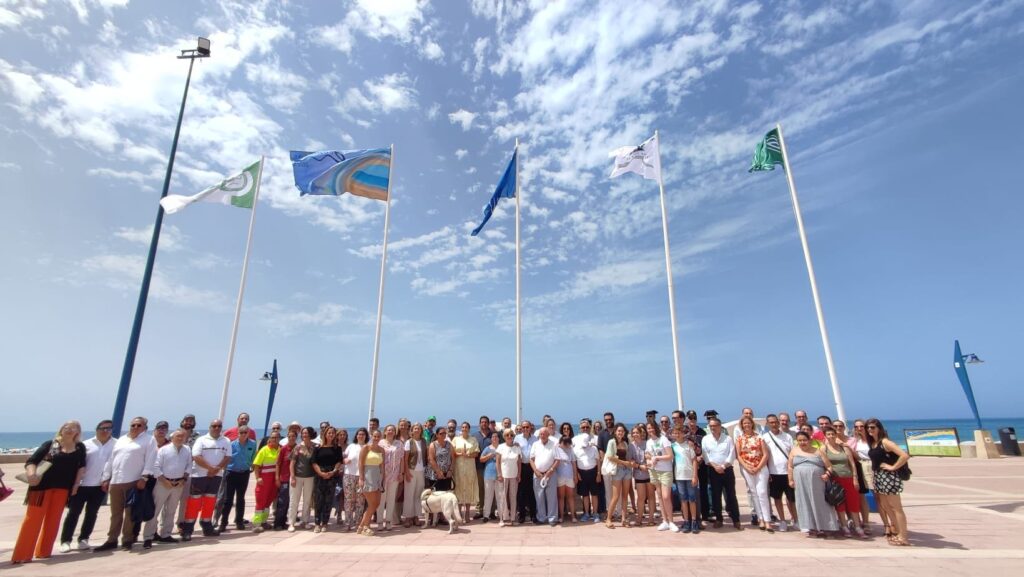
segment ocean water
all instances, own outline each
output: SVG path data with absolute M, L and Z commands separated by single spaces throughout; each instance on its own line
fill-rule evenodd
M 972 419 L 925 419 L 907 420 L 889 419 L 881 418 L 883 423 L 892 438 L 905 447 L 904 429 L 946 428 L 954 426 L 957 430 L 961 441 L 973 440 L 973 431 L 976 425 Z M 35 448 L 48 439 L 52 438 L 53 432 L 0 432 L 0 451 L 8 451 L 12 449 Z M 995 441 L 999 441 L 998 429 L 1006 427 L 1014 427 L 1019 440 L 1024 433 L 1024 418 L 1014 417 L 1005 418 L 990 418 L 982 419 L 983 426 L 990 431 Z M 355 427 L 345 427 L 349 432 L 350 439 L 354 438 Z M 91 432 L 86 432 L 85 437 L 93 436 Z M 852 430 L 852 422 L 847 426 Z

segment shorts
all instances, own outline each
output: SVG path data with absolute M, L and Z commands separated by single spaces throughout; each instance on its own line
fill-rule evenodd
M 565 487 L 574 488 L 575 486 L 574 478 L 570 476 L 566 477 L 558 476 L 557 479 L 557 487 L 560 488 Z
M 901 494 L 903 490 L 903 482 L 895 472 L 880 469 L 880 470 L 873 471 L 874 475 L 874 482 L 875 490 L 876 494 L 893 495 Z
M 622 465 L 618 466 L 615 474 L 609 476 L 605 476 L 605 478 L 613 482 L 617 482 L 630 479 L 632 474 L 632 470 Z
M 588 470 L 580 469 L 578 471 L 580 479 L 577 485 L 577 494 L 584 497 L 589 496 L 596 496 L 599 494 L 597 480 L 596 480 L 598 468 L 596 467 Z
M 685 502 L 697 502 L 697 487 L 689 480 L 676 480 L 675 485 L 680 501 Z
M 795 490 L 789 486 L 788 474 L 770 474 L 769 479 L 769 496 L 773 499 L 781 499 L 784 494 L 789 503 L 795 503 Z
M 640 479 L 634 478 L 634 483 L 637 484 L 646 484 L 650 482 L 650 478 L 646 478 Z
M 649 472 L 652 484 L 657 485 L 671 486 L 674 481 L 672 471 L 660 471 L 651 469 Z

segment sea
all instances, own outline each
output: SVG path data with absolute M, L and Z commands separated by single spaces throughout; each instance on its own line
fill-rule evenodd
M 961 442 L 972 440 L 976 422 L 970 419 L 929 419 L 897 420 L 881 419 L 890 435 L 899 445 L 906 447 L 903 430 L 912 430 L 956 427 Z M 53 432 L 0 432 L 0 453 L 17 452 L 33 449 L 52 437 Z M 1007 418 L 990 418 L 982 419 L 983 426 L 991 432 L 994 441 L 999 442 L 999 428 L 1013 428 L 1018 438 L 1024 433 L 1024 418 L 1016 417 Z M 357 427 L 346 427 L 349 431 L 350 439 L 354 437 L 354 432 Z M 92 436 L 91 432 L 86 432 L 85 437 Z M 853 423 L 847 423 L 851 430 Z

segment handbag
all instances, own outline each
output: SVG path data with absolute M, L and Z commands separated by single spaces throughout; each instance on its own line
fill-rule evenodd
M 7 487 L 3 482 L 0 476 L 0 502 L 4 501 L 7 498 L 14 493 L 13 489 Z
M 824 490 L 826 502 L 833 507 L 837 506 L 845 501 L 846 495 L 844 488 L 830 476 L 829 480 L 826 481 Z
M 39 463 L 36 467 L 36 475 L 41 479 L 44 475 L 52 466 L 52 462 L 44 460 Z M 20 481 L 30 485 L 27 472 L 23 472 L 16 475 L 15 478 Z
M 606 451 L 604 460 L 603 460 L 601 468 L 601 474 L 604 476 L 612 476 L 617 475 L 618 465 L 609 458 L 612 451 Z M 610 441 L 607 448 L 612 449 L 615 441 Z
M 912 473 L 908 463 L 904 463 L 901 467 L 896 470 L 898 477 L 903 481 L 909 481 L 911 477 Z

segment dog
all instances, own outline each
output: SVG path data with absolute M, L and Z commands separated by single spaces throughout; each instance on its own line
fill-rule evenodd
M 460 511 L 458 499 L 454 493 L 449 491 L 436 491 L 429 488 L 424 490 L 421 496 L 422 509 L 426 519 L 426 526 L 435 526 L 437 522 L 437 515 L 442 513 L 449 523 L 449 534 L 456 533 L 459 524 L 465 523 Z

